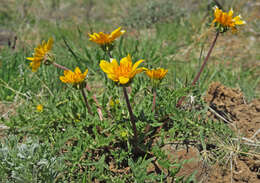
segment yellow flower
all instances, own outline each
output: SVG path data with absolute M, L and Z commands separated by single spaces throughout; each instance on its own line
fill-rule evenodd
M 157 69 L 148 70 L 145 72 L 147 76 L 153 80 L 162 80 L 164 78 L 168 71 L 167 69 L 159 68 Z
M 53 40 L 54 39 L 50 38 L 47 43 L 44 40 L 41 45 L 40 43 L 34 50 L 33 57 L 27 57 L 26 59 L 30 60 L 31 61 L 30 66 L 31 67 L 33 72 L 36 72 L 38 68 L 39 68 L 42 61 L 46 59 L 47 54 L 51 49 L 53 44 Z
M 42 112 L 43 110 L 43 106 L 44 105 L 40 104 L 39 105 L 38 104 L 36 108 L 38 112 Z
M 126 32 L 124 31 L 126 30 L 121 30 L 121 27 L 119 27 L 119 28 L 113 31 L 112 33 L 108 34 L 102 32 L 91 34 L 93 35 L 89 34 L 88 34 L 90 38 L 89 40 L 96 43 L 100 45 L 111 44 L 115 39 L 119 37 Z
M 120 61 L 120 65 L 118 65 L 118 63 L 115 58 L 114 60 L 113 58 L 111 62 L 104 61 L 106 60 L 101 60 L 100 65 L 101 69 L 106 73 L 108 78 L 116 82 L 118 82 L 121 84 L 126 84 L 131 81 L 132 78 L 137 74 L 146 69 L 144 68 L 136 68 L 145 60 L 140 60 L 135 63 L 133 66 L 132 61 L 130 54 L 128 56 L 121 59 Z
M 60 76 L 60 80 L 64 83 L 77 84 L 84 82 L 85 79 L 88 72 L 88 69 L 86 69 L 84 73 L 81 73 L 81 70 L 77 67 L 76 67 L 74 72 L 70 70 L 65 70 L 64 72 L 64 76 Z
M 119 99 L 113 100 L 112 97 L 109 101 L 109 106 L 113 108 L 114 106 L 119 104 L 120 103 Z
M 239 15 L 233 18 L 233 12 L 232 8 L 228 13 L 226 12 L 224 12 L 217 7 L 215 5 L 214 10 L 214 14 L 215 18 L 212 23 L 217 23 L 217 25 L 219 25 L 224 28 L 224 31 L 231 27 L 233 33 L 234 32 L 237 30 L 236 25 L 242 25 L 246 23 L 246 22 L 241 20 L 241 16 Z
M 124 138 L 128 136 L 128 132 L 126 131 L 122 131 L 120 135 L 122 135 L 120 136 Z

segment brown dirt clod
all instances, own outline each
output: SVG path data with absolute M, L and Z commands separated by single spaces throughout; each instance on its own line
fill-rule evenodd
M 260 133 L 258 133 L 260 128 L 260 99 L 256 99 L 250 102 L 251 103 L 246 103 L 243 93 L 239 89 L 235 89 L 229 88 L 225 86 L 218 82 L 215 82 L 210 85 L 206 95 L 205 100 L 208 104 L 215 112 L 209 112 L 209 117 L 215 119 L 219 119 L 219 115 L 224 118 L 232 124 L 232 129 L 241 136 L 251 140 L 260 141 Z M 207 182 L 221 183 L 236 182 L 241 182 L 253 183 L 260 182 L 260 153 L 259 155 L 247 156 L 238 155 L 232 162 L 233 168 L 224 167 L 218 164 L 214 165 L 211 169 Z

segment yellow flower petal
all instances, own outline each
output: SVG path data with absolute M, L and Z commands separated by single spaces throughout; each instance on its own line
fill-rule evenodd
M 34 49 L 33 57 L 28 57 L 25 59 L 32 61 L 30 64 L 30 68 L 31 67 L 33 72 L 36 72 L 38 68 L 39 68 L 41 63 L 45 58 L 45 57 L 51 49 L 53 44 L 53 40 L 54 39 L 50 38 L 47 43 L 44 41 L 42 41 L 42 44 L 40 44 L 35 48 Z
M 53 38 L 51 38 L 48 40 L 47 47 L 47 51 L 51 50 L 52 48 L 53 43 L 53 41 L 54 43 Z
M 27 61 L 28 60 L 34 61 L 34 57 L 26 57 Z
M 81 74 L 81 69 L 80 71 L 79 67 L 76 67 L 74 71 L 75 74 Z
M 83 74 L 80 69 L 77 66 L 74 71 L 74 72 L 70 70 L 65 70 L 64 72 L 64 76 L 60 76 L 60 80 L 64 83 L 77 84 L 84 82 L 85 79 L 88 72 L 88 70 L 87 68 Z
M 129 54 L 128 56 L 123 58 L 120 60 L 120 64 L 118 65 L 117 61 L 114 59 L 113 58 L 111 62 L 109 62 L 102 60 L 101 59 L 100 65 L 101 69 L 107 74 L 107 77 L 115 82 L 119 82 L 121 84 L 126 84 L 137 74 L 143 71 L 146 68 L 137 68 L 143 60 L 140 60 L 133 65 L 135 66 L 133 66 L 131 57 Z
M 136 68 L 145 60 L 140 59 L 142 60 L 137 61 L 133 66 L 132 70 L 136 70 Z
M 151 79 L 156 80 L 162 80 L 165 76 L 167 74 L 168 70 L 161 68 L 156 68 L 158 69 L 146 70 L 146 72 L 145 72 L 147 76 Z
M 238 29 L 236 29 L 236 25 L 241 25 L 245 24 L 245 22 L 239 19 L 242 17 L 238 16 L 237 16 L 233 18 L 233 13 L 234 15 L 233 9 L 229 9 L 231 10 L 227 13 L 228 12 L 224 12 L 217 7 L 215 7 L 214 10 L 214 14 L 215 18 L 212 23 L 213 24 L 217 24 L 218 28 L 220 26 L 226 30 L 229 28 L 231 28 L 233 33 L 233 31 Z
M 120 79 L 116 76 L 118 75 L 112 74 L 108 74 L 107 77 L 115 82 L 118 82 L 119 80 Z
M 88 34 L 90 38 L 89 40 L 98 44 L 102 45 L 107 44 L 111 44 L 112 42 L 126 32 L 123 30 L 121 30 L 121 27 L 120 27 L 115 30 L 111 32 L 113 33 L 107 34 L 102 32 L 90 34 Z
M 240 15 L 235 17 L 234 16 L 233 21 L 234 21 L 236 25 L 241 25 L 246 24 L 246 22 L 241 20 L 241 16 Z
M 128 53 L 128 56 L 121 59 L 120 62 L 120 66 L 121 64 L 127 66 L 132 67 L 132 60 L 130 55 Z
M 129 78 L 125 77 L 121 76 L 123 77 L 119 77 L 119 80 L 120 84 L 125 84 L 129 82 Z
M 99 64 L 101 68 L 103 71 L 104 72 L 108 74 L 111 73 L 113 73 L 113 66 L 111 65 L 114 65 L 104 60 L 101 60 L 100 64 Z
M 43 110 L 43 106 L 44 105 L 40 104 L 39 105 L 38 104 L 36 108 L 38 112 L 42 112 Z
M 117 63 L 116 59 L 112 59 L 111 63 L 113 67 L 113 68 L 118 67 L 118 61 Z
M 87 68 L 83 74 L 85 77 L 87 75 L 88 71 L 88 70 Z
M 109 36 L 111 40 L 113 40 L 125 33 L 125 32 L 123 29 L 121 32 L 121 27 L 119 27 L 119 28 L 113 31 L 110 35 L 111 36 Z
M 231 17 L 233 16 L 233 10 L 232 7 L 228 13 L 228 16 Z

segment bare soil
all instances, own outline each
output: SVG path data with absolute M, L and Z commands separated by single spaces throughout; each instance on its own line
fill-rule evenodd
M 220 121 L 220 116 L 225 120 L 223 121 L 227 121 L 231 124 L 228 124 L 234 131 L 247 139 L 252 142 L 259 142 L 260 138 L 260 99 L 256 99 L 248 103 L 246 101 L 243 94 L 239 89 L 235 89 L 229 88 L 225 86 L 218 82 L 210 84 L 205 100 L 213 110 L 211 110 L 215 112 L 209 112 L 209 116 L 212 118 L 218 118 Z M 210 169 L 208 178 L 205 182 L 224 183 L 234 182 L 241 183 L 255 183 L 260 182 L 260 154 L 255 152 L 254 154 L 249 156 L 239 155 L 234 158 L 232 162 L 232 171 L 230 164 L 225 166 L 217 164 Z
M 260 133 L 256 133 L 260 128 L 260 99 L 256 99 L 248 103 L 247 103 L 243 94 L 239 89 L 235 89 L 229 88 L 225 86 L 218 82 L 210 84 L 205 100 L 209 105 L 215 112 L 209 112 L 209 116 L 213 118 L 218 118 L 219 120 L 219 115 L 223 118 L 230 122 L 235 130 L 243 136 L 249 138 L 256 138 L 259 142 L 260 138 Z
M 178 176 L 186 176 L 196 172 L 196 181 L 204 183 L 228 183 L 232 182 L 241 183 L 260 183 L 260 155 L 259 150 L 254 149 L 253 153 L 248 152 L 246 155 L 238 153 L 232 156 L 232 167 L 229 161 L 225 164 L 216 163 L 212 166 L 203 161 L 202 154 L 196 147 L 185 148 L 185 146 L 178 148 L 172 145 L 167 145 L 162 148 L 168 154 L 168 159 L 174 162 L 179 161 L 188 160 L 178 174 Z M 205 99 L 211 109 L 208 113 L 209 118 L 215 120 L 222 121 L 228 125 L 233 131 L 251 142 L 260 142 L 260 99 L 256 99 L 248 103 L 247 103 L 243 94 L 240 90 L 227 87 L 218 82 L 214 82 L 209 87 Z M 162 171 L 164 170 L 155 162 L 147 168 L 147 172 L 156 172 L 156 168 Z M 168 177 L 167 182 L 172 182 L 172 179 Z

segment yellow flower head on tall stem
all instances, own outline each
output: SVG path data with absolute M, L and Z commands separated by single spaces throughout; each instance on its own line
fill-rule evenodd
M 145 70 L 145 68 L 136 68 L 145 60 L 141 60 L 137 61 L 133 66 L 132 60 L 130 55 L 127 55 L 129 56 L 122 58 L 119 65 L 115 58 L 110 61 L 112 62 L 108 62 L 104 60 L 101 60 L 100 65 L 101 69 L 107 74 L 107 77 L 115 82 L 119 83 L 123 85 L 129 83 L 134 76 L 139 73 Z
M 156 69 L 146 70 L 146 72 L 145 72 L 148 77 L 153 80 L 162 80 L 164 78 L 168 71 L 167 69 L 159 68 Z
M 235 17 L 233 17 L 233 12 L 232 8 L 229 12 L 224 12 L 216 6 L 214 8 L 214 16 L 215 18 L 212 23 L 214 24 L 215 23 L 218 28 L 222 28 L 221 32 L 225 32 L 226 31 L 230 28 L 231 28 L 232 32 L 236 32 L 237 30 L 236 26 L 238 25 L 242 25 L 246 24 L 246 22 L 242 20 L 241 21 L 241 16 L 239 15 Z
M 87 68 L 83 74 L 80 69 L 77 66 L 74 71 L 74 72 L 70 70 L 65 70 L 64 72 L 64 76 L 60 76 L 60 80 L 64 83 L 67 83 L 75 85 L 80 84 L 84 82 L 87 74 L 88 73 L 88 69 Z
M 113 43 L 115 39 L 116 39 L 121 36 L 121 35 L 125 33 L 125 30 L 121 30 L 121 27 L 118 28 L 109 34 L 104 33 L 102 32 L 90 34 L 88 34 L 90 38 L 89 40 L 98 44 L 102 46 L 103 45 L 105 45 Z
M 43 61 L 48 59 L 48 54 L 49 52 L 52 48 L 53 43 L 53 39 L 51 37 L 47 42 L 43 41 L 41 45 L 40 43 L 34 50 L 33 57 L 27 57 L 26 59 L 31 61 L 30 66 L 31 67 L 33 72 L 36 72 L 40 66 Z

